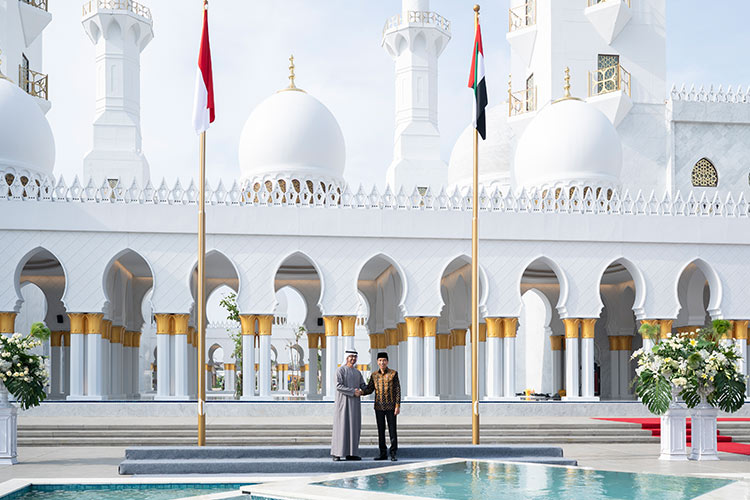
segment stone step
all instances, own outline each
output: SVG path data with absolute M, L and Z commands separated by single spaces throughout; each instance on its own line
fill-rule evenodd
M 190 445 L 195 443 L 196 436 L 190 437 L 160 437 L 146 438 L 128 437 L 114 438 L 110 437 L 96 438 L 36 438 L 18 437 L 18 446 L 102 446 L 119 447 L 133 445 Z M 658 437 L 648 435 L 630 436 L 547 436 L 543 435 L 511 436 L 507 437 L 482 435 L 483 442 L 494 443 L 553 443 L 599 443 L 603 444 L 610 443 L 640 444 L 645 443 L 659 443 Z M 256 445 L 319 444 L 330 443 L 330 435 L 320 438 L 300 436 L 260 437 L 213 438 L 207 435 L 207 444 L 226 446 Z M 404 438 L 400 436 L 399 441 L 405 444 L 431 444 L 437 441 L 446 444 L 465 444 L 471 440 L 471 436 L 466 436 L 435 438 Z M 362 440 L 362 444 L 376 444 L 378 438 L 365 436 Z
M 400 459 L 396 462 L 367 460 L 334 462 L 331 458 L 318 458 L 301 460 L 297 458 L 289 459 L 276 459 L 270 460 L 238 459 L 228 460 L 213 459 L 209 460 L 141 460 L 134 461 L 126 460 L 120 463 L 119 470 L 120 475 L 170 475 L 195 474 L 299 474 L 336 473 L 363 470 L 392 465 L 401 465 L 420 462 L 426 459 Z M 504 461 L 536 463 L 555 465 L 578 465 L 575 460 L 558 457 L 504 457 Z

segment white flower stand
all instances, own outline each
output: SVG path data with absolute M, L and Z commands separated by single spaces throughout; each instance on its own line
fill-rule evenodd
M 701 403 L 690 411 L 691 423 L 691 447 L 690 460 L 719 460 L 718 454 L 717 437 L 717 423 L 718 409 L 712 406 L 706 402 L 705 398 L 702 398 Z
M 659 460 L 682 461 L 687 461 L 686 430 L 686 426 L 687 408 L 683 403 L 679 403 L 673 400 L 668 410 L 661 418 L 661 427 L 660 440 L 661 450 Z
M 2 381 L 0 381 L 0 465 L 12 465 L 17 463 L 17 408 L 9 402 L 8 393 Z

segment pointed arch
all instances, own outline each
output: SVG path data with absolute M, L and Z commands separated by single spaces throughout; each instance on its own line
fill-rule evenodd
M 206 280 L 215 280 L 210 286 L 207 282 L 206 293 L 206 298 L 217 288 L 223 284 L 228 286 L 233 289 L 236 294 L 240 294 L 242 284 L 237 266 L 234 261 L 230 258 L 222 251 L 215 248 L 206 251 L 205 258 L 205 274 Z M 194 300 L 197 294 L 197 259 L 196 259 L 187 278 L 189 288 Z M 233 285 L 236 280 L 236 286 Z
M 47 259 L 50 263 L 54 260 L 61 269 L 64 285 L 61 297 L 64 298 L 68 288 L 68 284 L 67 273 L 64 265 L 57 255 L 48 249 L 42 246 L 38 246 L 30 250 L 19 259 L 14 272 L 14 286 L 17 298 L 15 311 L 18 312 L 23 301 L 23 296 L 21 290 L 21 280 L 23 272 L 27 265 L 34 257 L 39 256 Z M 63 303 L 65 301 L 61 299 Z
M 398 280 L 393 280 L 394 287 L 394 291 L 396 295 L 396 305 L 399 311 L 404 315 L 404 304 L 408 289 L 408 284 L 405 277 L 406 275 L 402 267 L 389 255 L 383 252 L 379 252 L 371 255 L 364 260 L 357 273 L 357 279 L 359 282 L 364 272 L 367 276 L 368 270 L 370 275 L 376 274 L 379 276 L 388 270 L 388 267 L 392 266 L 396 273 Z M 389 264 L 383 269 L 382 267 L 383 263 Z
M 615 259 L 602 267 L 598 273 L 599 277 L 599 284 L 601 285 L 605 278 L 605 273 L 617 266 L 622 266 L 628 272 L 634 283 L 635 293 L 634 301 L 632 305 L 632 309 L 635 314 L 637 319 L 641 319 L 645 315 L 644 308 L 646 297 L 646 286 L 644 277 L 640 269 L 633 262 L 622 256 Z M 600 312 L 604 305 L 601 300 L 601 296 L 599 293 L 600 301 Z
M 302 263 L 305 262 L 313 269 L 317 277 L 319 285 L 319 292 L 315 305 L 320 309 L 325 287 L 324 276 L 318 263 L 304 251 L 296 250 L 289 253 L 275 262 L 274 269 L 274 281 L 271 285 L 273 289 L 274 296 L 277 291 L 285 285 L 277 287 L 275 282 L 279 280 L 278 276 L 284 264 L 290 262 L 287 267 L 297 267 L 299 272 L 307 272 Z M 308 303 L 308 309 L 311 307 Z M 276 307 L 276 302 L 273 306 Z
M 521 303 L 521 290 L 524 274 L 535 265 L 543 265 L 549 268 L 553 273 L 556 278 L 559 289 L 559 294 L 558 301 L 555 307 L 559 314 L 560 318 L 567 318 L 567 304 L 569 284 L 567 276 L 559 265 L 555 261 L 548 257 L 543 255 L 538 255 L 528 260 L 520 269 L 517 281 L 517 297 L 518 303 Z
M 471 266 L 471 259 L 467 254 L 462 254 L 446 260 L 444 264 L 439 278 L 436 283 L 437 287 L 435 291 L 441 298 L 442 303 L 441 310 L 446 304 L 446 297 L 443 293 L 442 286 L 444 279 L 451 274 L 466 266 Z M 488 280 L 485 270 L 480 264 L 478 268 L 479 285 L 478 288 L 478 309 L 480 318 L 486 316 L 486 302 L 488 294 Z M 465 283 L 468 293 L 469 299 L 468 306 L 470 308 L 471 293 L 470 282 L 470 271 L 469 276 Z
M 721 280 L 713 267 L 707 262 L 701 258 L 694 258 L 683 266 L 678 274 L 674 284 L 674 296 L 676 303 L 680 308 L 679 287 L 679 282 L 691 265 L 695 265 L 702 273 L 708 283 L 710 296 L 706 310 L 713 320 L 722 318 L 721 303 L 723 293 Z M 679 309 L 675 315 L 675 318 L 679 312 Z

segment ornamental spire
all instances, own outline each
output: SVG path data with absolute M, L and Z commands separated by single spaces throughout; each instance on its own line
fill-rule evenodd
M 294 57 L 292 53 L 289 58 L 289 66 L 288 68 L 290 73 L 288 79 L 289 77 L 289 85 L 285 88 L 278 92 L 288 91 L 292 91 L 305 92 L 305 91 L 297 87 L 295 83 L 295 77 L 296 79 L 295 70 Z

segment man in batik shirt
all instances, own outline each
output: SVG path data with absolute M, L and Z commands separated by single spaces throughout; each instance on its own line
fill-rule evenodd
M 375 393 L 374 407 L 379 437 L 379 455 L 374 460 L 384 460 L 388 458 L 385 437 L 385 426 L 387 421 L 390 439 L 390 460 L 395 462 L 398 448 L 397 441 L 396 416 L 400 413 L 401 391 L 398 373 L 394 370 L 388 368 L 388 353 L 380 352 L 377 357 L 378 370 L 372 373 L 366 388 L 362 391 L 362 395 Z

